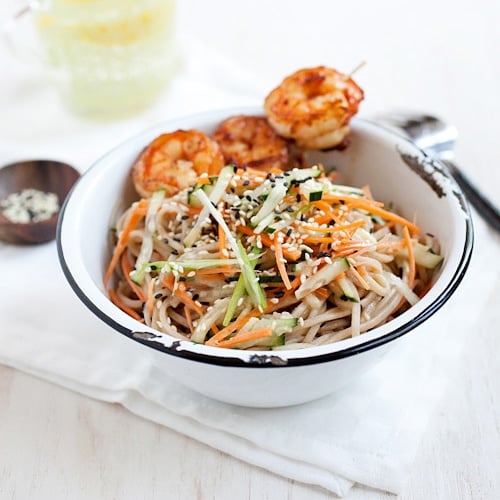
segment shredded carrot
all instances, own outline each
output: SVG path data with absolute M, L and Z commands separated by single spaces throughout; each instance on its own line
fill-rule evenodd
M 242 328 L 252 317 L 260 316 L 261 312 L 259 309 L 254 309 L 245 315 L 239 318 L 231 323 L 226 327 L 222 329 L 216 334 L 208 340 L 206 342 L 207 345 L 218 345 L 219 341 L 223 340 L 235 331 Z
M 361 243 L 346 243 L 342 245 L 335 249 L 335 254 L 339 256 L 347 256 L 360 251 L 372 248 L 373 245 L 360 242 Z
M 154 304 L 153 291 L 154 287 L 155 279 L 151 279 L 148 286 L 147 298 L 147 302 L 146 302 L 148 310 L 148 313 L 150 317 L 153 315 L 154 308 Z
M 356 266 L 351 263 L 349 270 L 357 279 L 360 284 L 365 290 L 369 290 L 370 288 L 368 284 L 362 276 L 358 269 L 357 270 Z M 364 274 L 366 274 L 366 270 L 364 270 Z M 359 266 L 360 268 L 363 266 Z
M 174 278 L 172 274 L 167 274 L 163 280 L 162 284 L 165 286 L 184 303 L 184 305 L 201 315 L 203 312 L 203 308 L 196 303 L 185 290 L 185 286 L 180 282 L 176 287 Z
M 130 307 L 124 304 L 114 289 L 110 289 L 108 290 L 109 296 L 110 298 L 113 303 L 123 311 L 138 321 L 143 321 L 143 320 L 139 314 L 134 310 Z
M 125 226 L 120 234 L 119 238 L 114 250 L 113 255 L 104 278 L 104 284 L 106 287 L 118 262 L 121 255 L 125 249 L 130 232 L 136 227 L 139 222 L 146 214 L 149 203 L 149 199 L 144 198 L 140 200 L 132 211 Z
M 403 226 L 403 232 L 404 240 L 405 240 L 408 252 L 408 259 L 410 268 L 408 278 L 408 285 L 412 290 L 414 283 L 416 271 L 416 267 L 414 255 L 412 242 L 410 236 L 409 231 L 407 226 Z
M 208 277 L 208 279 L 216 277 L 218 275 L 222 275 L 219 279 L 225 279 L 224 275 L 229 274 L 233 274 L 237 272 L 239 268 L 232 267 L 228 265 L 225 266 L 215 267 L 196 270 L 196 275 L 201 276 Z
M 330 295 L 330 293 L 326 288 L 322 287 L 317 289 L 314 292 L 315 294 L 324 299 L 328 299 L 328 298 Z
M 290 204 L 293 203 L 297 201 L 297 196 L 295 195 L 290 195 L 283 198 L 282 203 L 286 204 Z
M 396 250 L 400 249 L 406 245 L 405 241 L 401 241 L 382 242 L 377 244 L 376 249 L 378 250 L 386 248 L 390 248 L 391 249 Z
M 366 224 L 365 220 L 358 220 L 354 222 L 349 224 L 343 224 L 333 226 L 323 227 L 317 227 L 313 225 L 307 224 L 301 224 L 299 227 L 313 232 L 325 233 L 329 233 L 348 230 L 360 227 Z
M 281 277 L 285 286 L 287 290 L 291 290 L 291 285 L 286 268 L 286 261 L 284 258 L 282 245 L 278 238 L 274 244 L 275 252 L 276 264 Z
M 327 213 L 331 213 L 335 210 L 334 209 L 330 204 L 323 200 L 318 200 L 311 203 L 314 207 L 318 208 L 327 214 Z
M 141 302 L 146 302 L 146 297 L 142 289 L 135 283 L 131 280 L 130 276 L 131 270 L 132 272 L 132 267 L 129 260 L 127 252 L 122 252 L 121 265 L 123 274 L 128 284 L 137 296 Z
M 385 219 L 407 227 L 414 234 L 419 234 L 419 228 L 415 224 L 400 216 L 394 213 L 369 203 L 368 200 L 358 199 L 356 203 L 356 207 L 363 209 L 375 215 L 379 215 Z
M 200 207 L 190 206 L 186 208 L 186 215 L 192 217 L 201 213 L 201 209 Z
M 218 343 L 218 347 L 232 347 L 242 342 L 246 342 L 252 340 L 256 340 L 262 338 L 268 337 L 272 335 L 272 330 L 270 327 L 246 332 L 237 335 L 227 340 Z
M 297 249 L 292 250 L 283 245 L 283 254 L 286 259 L 294 262 L 299 259 L 301 255 L 301 251 Z M 261 233 L 259 235 L 263 244 L 268 247 L 274 246 L 275 242 L 267 234 Z M 241 225 L 237 227 L 237 231 L 250 236 L 257 236 L 251 228 L 247 226 Z
M 317 237 L 310 236 L 303 238 L 304 243 L 313 244 L 332 243 L 336 241 L 337 240 L 333 237 Z
M 370 199 L 338 194 L 336 193 L 324 193 L 322 197 L 323 201 L 336 203 L 343 202 L 347 205 L 356 205 L 360 200 L 366 204 L 370 204 L 368 205 L 373 206 L 383 207 L 384 203 Z
M 333 233 L 334 232 L 347 231 L 345 232 L 353 233 L 353 229 L 355 230 L 366 224 L 364 220 L 359 220 L 352 223 L 343 225 L 333 226 L 329 232 Z M 339 240 L 334 237 L 308 236 L 307 236 L 303 238 L 304 242 L 309 243 L 315 244 L 328 243 L 333 243 Z
M 211 181 L 209 177 L 207 176 L 202 176 L 204 177 L 199 177 L 196 182 L 199 185 L 206 185 L 211 183 Z

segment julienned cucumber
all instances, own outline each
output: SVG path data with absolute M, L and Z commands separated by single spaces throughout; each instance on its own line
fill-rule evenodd
M 297 326 L 298 322 L 298 318 L 289 316 L 285 317 L 264 316 L 260 318 L 252 318 L 241 331 L 241 333 L 248 331 L 256 330 L 266 328 L 271 328 L 272 332 L 271 336 L 252 341 L 242 342 L 235 347 L 244 349 L 254 346 L 276 347 L 285 344 L 285 334 L 291 332 L 293 328 Z
M 345 278 L 341 278 L 337 280 L 338 284 L 342 290 L 343 294 L 341 298 L 348 301 L 355 302 L 359 302 L 359 295 L 355 287 L 351 281 Z
M 197 240 L 201 232 L 203 225 L 209 216 L 210 210 L 208 206 L 202 203 L 198 195 L 200 192 L 204 194 L 208 203 L 217 204 L 225 193 L 227 187 L 231 181 L 234 175 L 234 168 L 231 166 L 226 166 L 221 171 L 209 195 L 202 189 L 194 190 L 191 194 L 191 198 L 198 201 L 203 207 L 195 223 L 187 235 L 184 241 L 184 247 L 190 247 Z
M 416 264 L 429 269 L 434 269 L 442 263 L 444 257 L 438 254 L 434 253 L 430 247 L 416 242 L 413 246 L 413 251 Z M 407 248 L 400 250 L 399 254 L 407 257 L 408 253 Z
M 163 271 L 181 273 L 186 271 L 203 269 L 206 268 L 238 264 L 237 259 L 200 259 L 191 261 L 186 260 L 172 261 L 158 261 L 145 263 L 131 273 L 130 277 L 136 284 L 141 285 L 145 274 L 149 272 L 159 273 Z
M 202 189 L 209 197 L 212 192 L 214 188 L 214 184 L 212 183 L 208 183 L 210 184 L 196 185 L 193 190 L 188 193 L 188 204 L 192 206 L 199 207 L 201 206 L 201 202 L 192 194 L 198 189 Z
M 326 285 L 332 281 L 341 273 L 345 271 L 350 267 L 349 263 L 345 257 L 339 257 L 330 264 L 327 264 L 316 272 L 316 273 L 304 281 L 296 291 L 295 296 L 300 300 L 312 292 Z

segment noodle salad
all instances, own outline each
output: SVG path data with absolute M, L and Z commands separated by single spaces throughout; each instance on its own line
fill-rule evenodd
M 340 185 L 319 166 L 284 171 L 275 168 L 268 172 L 232 166 L 224 166 L 217 175 L 201 174 L 195 184 L 172 195 L 161 189 L 134 203 L 117 219 L 113 253 L 105 278 L 111 300 L 130 316 L 159 331 L 180 339 L 223 348 L 267 350 L 300 348 L 330 343 L 357 336 L 386 322 L 417 302 L 431 286 L 433 274 L 442 261 L 437 243 L 430 235 L 422 235 L 418 227 L 372 198 L 369 189 Z

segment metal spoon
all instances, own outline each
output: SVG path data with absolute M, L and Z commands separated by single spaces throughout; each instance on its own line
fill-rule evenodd
M 381 124 L 401 131 L 419 147 L 428 153 L 438 158 L 446 164 L 454 178 L 470 202 L 487 223 L 496 231 L 500 233 L 500 213 L 498 208 L 480 192 L 459 168 L 453 160 L 454 156 L 453 150 L 458 134 L 457 129 L 436 116 L 409 112 L 394 112 L 379 116 L 375 119 Z
M 0 228 L 0 240 L 11 244 L 24 245 L 38 244 L 50 241 L 55 238 L 59 209 L 42 220 L 32 219 L 19 221 L 11 219 L 3 207 L 11 194 L 17 196 L 27 190 L 56 195 L 60 207 L 74 184 L 81 175 L 71 166 L 62 162 L 50 160 L 27 160 L 13 163 L 0 168 Z M 32 210 L 22 206 L 23 214 Z

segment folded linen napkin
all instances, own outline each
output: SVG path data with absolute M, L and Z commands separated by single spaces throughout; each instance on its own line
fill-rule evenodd
M 484 312 L 480 303 L 472 304 L 473 289 L 480 285 L 486 295 L 498 287 L 500 271 L 487 266 L 498 251 L 498 243 L 477 220 L 477 244 L 470 271 L 455 295 L 425 326 L 404 337 L 378 365 L 346 389 L 321 400 L 290 408 L 270 409 L 249 409 L 216 402 L 183 387 L 163 374 L 152 363 L 149 349 L 127 339 L 100 322 L 79 302 L 62 275 L 53 243 L 37 247 L 21 248 L 0 244 L 0 274 L 3 280 L 0 307 L 0 362 L 96 399 L 120 403 L 133 413 L 166 426 L 250 463 L 289 478 L 323 487 L 343 497 L 355 483 L 397 493 L 403 484 L 427 424 L 457 364 L 465 337 Z M 204 84 L 186 70 L 174 84 L 168 98 L 154 111 L 118 124 L 90 125 L 62 113 L 49 124 L 53 130 L 66 131 L 63 141 L 31 141 L 30 150 L 24 145 L 23 155 L 41 153 L 69 160 L 76 158 L 82 172 L 92 159 L 137 129 L 162 118 L 159 109 L 171 114 L 258 101 L 240 85 L 233 86 L 233 92 L 222 92 L 216 80 L 211 86 L 206 74 Z M 11 144 L 0 144 L 5 156 L 15 156 L 16 143 L 11 123 Z M 32 105 L 43 109 L 43 102 L 32 96 Z
M 499 292 L 500 271 L 493 278 L 487 264 L 498 251 L 498 245 L 478 220 L 478 242 L 469 273 L 455 295 L 425 326 L 403 338 L 377 366 L 344 390 L 323 399 L 295 407 L 275 409 L 249 409 L 216 402 L 183 387 L 156 370 L 149 357 L 147 348 L 131 341 L 105 326 L 80 303 L 67 284 L 58 266 L 55 245 L 49 244 L 34 248 L 22 248 L 0 245 L 0 273 L 3 277 L 4 289 L 10 291 L 0 301 L 0 362 L 100 400 L 121 403 L 132 412 L 171 428 L 241 459 L 289 478 L 324 487 L 342 496 L 356 483 L 397 493 L 403 484 L 428 421 L 456 367 L 466 335 L 475 327 L 484 311 L 479 306 L 471 311 L 471 291 L 481 283 L 484 294 Z M 26 286 L 23 274 L 28 267 L 30 287 Z M 469 315 L 460 314 L 467 309 Z

